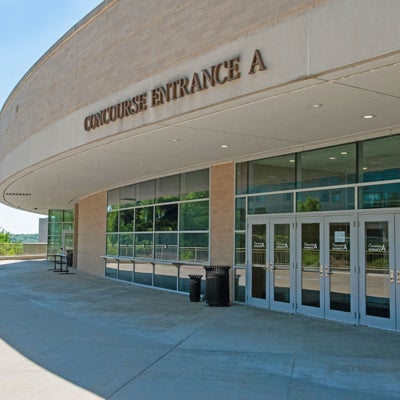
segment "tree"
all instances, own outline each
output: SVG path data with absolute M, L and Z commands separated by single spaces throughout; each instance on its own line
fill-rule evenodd
M 0 255 L 14 255 L 19 254 L 23 252 L 23 248 L 22 244 L 16 243 L 18 244 L 14 244 L 11 242 L 10 233 L 6 231 L 2 228 L 0 228 Z

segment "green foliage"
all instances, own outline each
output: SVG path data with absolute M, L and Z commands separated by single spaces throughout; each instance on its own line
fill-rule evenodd
M 308 198 L 304 201 L 299 201 L 297 207 L 297 211 L 299 212 L 303 212 L 320 211 L 321 208 L 319 200 L 315 198 L 307 197 Z
M 15 255 L 22 254 L 23 252 L 23 244 L 21 243 L 12 243 L 10 235 L 11 234 L 3 229 L 1 229 L 0 232 L 0 255 Z
M 309 250 L 302 249 L 302 265 L 305 266 L 319 266 L 319 260 L 320 256 L 319 251 Z

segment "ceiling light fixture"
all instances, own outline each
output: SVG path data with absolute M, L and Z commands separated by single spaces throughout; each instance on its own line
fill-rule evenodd
M 220 146 L 222 148 L 227 148 L 230 146 L 225 144 Z
M 323 104 L 321 104 L 315 103 L 317 104 L 312 104 L 310 107 L 314 109 L 319 108 L 323 106 Z
M 350 153 L 346 151 L 343 151 L 339 153 L 342 155 L 347 155 Z
M 363 115 L 363 118 L 366 119 L 372 119 L 376 117 L 376 115 L 369 114 L 367 115 Z
M 329 160 L 336 160 L 336 157 L 329 157 Z

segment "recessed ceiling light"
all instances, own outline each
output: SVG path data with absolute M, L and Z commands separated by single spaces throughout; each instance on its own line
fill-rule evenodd
M 336 157 L 329 157 L 330 160 L 336 160 Z
M 346 155 L 350 154 L 346 151 L 343 151 L 339 153 L 342 155 Z
M 323 104 L 319 104 L 315 103 L 317 104 L 313 104 L 312 103 L 311 108 L 319 108 L 323 106 Z
M 376 117 L 376 115 L 368 114 L 370 115 L 363 115 L 363 118 L 366 119 L 371 119 Z
M 366 167 L 361 168 L 364 170 L 365 170 L 369 169 Z
M 290 159 L 289 161 L 290 163 L 294 163 L 296 161 L 294 159 Z
M 222 147 L 220 148 L 227 148 L 230 146 L 225 144 L 220 146 Z
M 174 138 L 176 139 L 171 139 L 172 142 L 179 142 L 179 139 L 178 139 Z

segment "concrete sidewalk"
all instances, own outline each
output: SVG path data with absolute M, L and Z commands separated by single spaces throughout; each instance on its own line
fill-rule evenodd
M 136 286 L 78 273 L 67 276 L 47 271 L 53 264 L 42 261 L 6 262 L 0 261 L 0 400 L 20 400 L 159 399 L 219 399 L 291 399 L 338 399 L 361 400 L 400 399 L 400 334 L 396 333 L 271 312 L 238 305 L 220 308 L 190 302 L 188 296 Z

